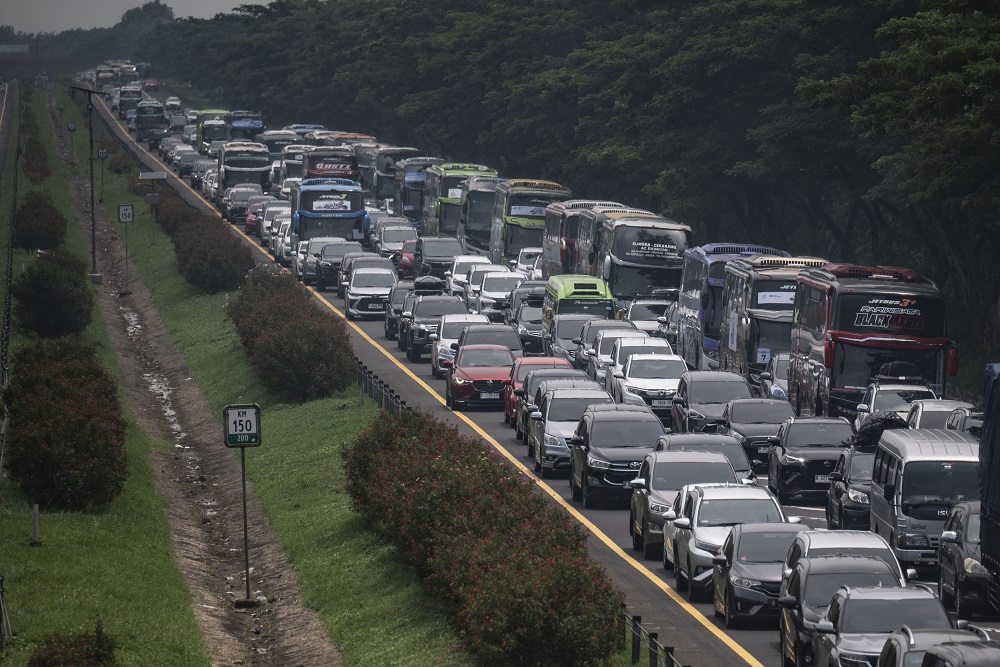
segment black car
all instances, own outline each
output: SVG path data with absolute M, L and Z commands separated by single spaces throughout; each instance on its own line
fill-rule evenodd
M 412 305 L 411 310 L 402 312 L 401 317 L 406 318 L 406 349 L 409 360 L 415 362 L 419 361 L 423 353 L 431 347 L 432 342 L 429 337 L 431 333 L 436 333 L 440 317 L 447 314 L 468 314 L 464 304 L 458 297 L 439 295 L 421 295 L 417 296 Z
M 414 274 L 417 277 L 429 275 L 445 280 L 445 273 L 450 269 L 454 256 L 465 254 L 461 243 L 455 237 L 421 237 L 417 239 L 414 255 Z
M 846 419 L 819 417 L 803 418 L 791 417 L 781 425 L 778 435 L 770 439 L 772 446 L 768 467 L 769 487 L 782 504 L 787 504 L 793 496 L 801 494 L 817 496 L 826 493 L 830 484 L 830 475 L 847 441 L 855 435 L 852 426 Z
M 760 471 L 766 470 L 771 446 L 767 438 L 777 435 L 780 425 L 793 414 L 791 406 L 787 401 L 761 398 L 731 400 L 725 407 L 718 428 L 717 433 L 730 435 L 737 438 L 743 447 L 755 470 Z
M 553 316 L 547 332 L 543 333 L 543 355 L 548 356 L 559 357 L 567 360 L 576 367 L 576 345 L 572 339 L 579 338 L 585 325 L 594 319 L 592 315 L 587 314 L 567 313 Z
M 600 331 L 613 328 L 636 329 L 635 323 L 625 320 L 592 319 L 583 326 L 579 336 L 572 339 L 572 343 L 577 347 L 573 361 L 576 367 L 585 371 L 591 358 L 585 352 L 591 348 Z
M 796 534 L 808 528 L 802 524 L 782 523 L 749 523 L 734 525 L 720 551 L 713 559 L 713 600 L 715 616 L 723 618 L 727 628 L 734 628 L 743 617 L 778 616 L 779 609 L 777 605 L 782 579 L 783 560 Z
M 386 311 L 384 326 L 384 332 L 385 338 L 391 340 L 397 337 L 399 330 L 399 317 L 402 311 L 403 305 L 406 295 L 410 293 L 413 289 L 413 281 L 398 281 L 390 291 Z
M 708 425 L 718 423 L 726 406 L 731 400 L 751 397 L 751 390 L 746 380 L 739 374 L 723 371 L 689 371 L 681 376 L 677 390 L 672 400 L 671 419 L 672 431 L 677 433 L 702 431 Z
M 826 520 L 828 529 L 853 530 L 868 530 L 870 526 L 870 495 L 875 453 L 873 449 L 862 449 L 850 447 L 842 452 L 834 468 L 829 475 L 830 483 L 827 493 L 826 510 Z
M 503 309 L 503 322 L 510 325 L 514 325 L 517 313 L 522 303 L 529 301 L 534 302 L 536 305 L 541 306 L 545 295 L 545 290 L 547 283 L 544 281 L 524 281 L 519 284 L 517 288 L 511 291 L 507 298 L 505 307 Z
M 348 253 L 362 250 L 361 243 L 352 241 L 339 241 L 326 244 L 317 256 L 316 281 L 316 289 L 323 292 L 328 285 L 337 285 L 338 274 L 343 257 Z
M 627 484 L 635 478 L 646 454 L 652 451 L 658 437 L 663 434 L 664 429 L 658 417 L 648 407 L 617 404 L 593 404 L 584 413 L 569 443 L 571 460 L 569 481 L 573 500 L 582 500 L 584 507 L 592 508 L 596 499 L 603 498 L 627 501 L 632 496 L 632 487 Z
M 559 378 L 582 380 L 590 380 L 584 372 L 577 369 L 553 368 L 537 368 L 529 371 L 525 377 L 521 388 L 514 389 L 515 399 L 514 415 L 511 421 L 511 425 L 515 430 L 515 437 L 519 440 L 524 440 L 528 425 L 528 406 L 534 405 L 533 400 L 539 385 L 545 380 Z
M 523 350 L 526 355 L 542 355 L 544 350 L 542 342 L 542 326 L 543 310 L 541 302 L 524 301 L 518 307 L 511 326 L 516 330 L 521 341 Z
M 981 505 L 979 501 L 968 501 L 955 504 L 951 509 L 942 532 L 938 556 L 939 568 L 938 593 L 943 604 L 949 608 L 953 607 L 959 619 L 968 619 L 975 611 L 984 612 L 989 610 L 988 590 L 990 579 L 989 571 L 981 564 L 980 543 L 980 517 Z
M 725 455 L 731 464 L 739 479 L 744 480 L 757 481 L 752 465 L 739 441 L 734 436 L 705 433 L 672 433 L 660 437 L 656 445 L 656 451 L 708 451 L 717 452 Z
M 471 324 L 464 328 L 457 342 L 452 344 L 452 349 L 457 350 L 468 344 L 501 344 L 509 348 L 516 359 L 525 355 L 520 338 L 512 326 L 501 324 Z

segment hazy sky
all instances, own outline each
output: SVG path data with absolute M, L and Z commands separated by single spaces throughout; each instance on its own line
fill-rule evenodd
M 74 28 L 88 29 L 98 27 L 110 27 L 118 23 L 124 13 L 130 9 L 142 6 L 151 0 L 0 0 L 0 25 L 11 25 L 16 30 L 27 33 L 56 32 Z M 176 18 L 192 16 L 198 18 L 209 18 L 219 13 L 228 13 L 241 4 L 268 4 L 271 0 L 160 0 L 172 8 Z

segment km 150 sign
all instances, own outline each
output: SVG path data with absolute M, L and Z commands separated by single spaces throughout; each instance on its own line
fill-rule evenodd
M 255 447 L 261 445 L 260 428 L 260 406 L 256 404 L 242 404 L 238 405 L 228 405 L 224 407 L 225 440 L 225 447 L 236 448 Z

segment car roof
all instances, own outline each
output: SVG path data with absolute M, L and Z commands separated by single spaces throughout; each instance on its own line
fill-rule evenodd
M 792 534 L 804 531 L 809 528 L 803 524 L 781 523 L 771 523 L 766 522 L 762 523 L 751 523 L 737 524 L 734 528 L 741 534 L 769 533 L 776 532 L 786 532 Z
M 971 667 L 982 667 L 995 665 L 1000 654 L 1000 641 L 992 640 L 988 641 L 954 642 L 946 642 L 927 648 L 927 654 L 943 657 L 949 660 L 948 664 L 959 665 Z
M 704 499 L 754 499 L 763 498 L 777 502 L 773 495 L 766 488 L 759 486 L 751 486 L 735 483 L 729 483 L 725 484 L 701 485 L 696 484 L 694 491 Z
M 356 269 L 351 273 L 355 276 L 362 275 L 381 274 L 392 275 L 396 275 L 391 269 L 383 267 L 361 267 Z
M 644 352 L 640 353 L 633 353 L 627 357 L 632 360 L 633 364 L 640 361 L 655 359 L 673 360 L 683 362 L 683 358 L 674 353 L 653 352 L 647 353 Z M 657 341 L 662 339 L 653 339 Z
M 554 388 L 546 391 L 546 395 L 552 400 L 558 398 L 558 399 L 575 398 L 610 398 L 610 396 L 604 389 L 578 388 Z
M 796 564 L 796 567 L 807 573 L 829 573 L 836 574 L 862 572 L 888 572 L 894 576 L 896 576 L 889 564 L 877 556 L 859 555 L 852 555 L 831 555 L 807 556 L 800 558 Z M 895 587 L 891 590 L 900 590 Z M 803 533 L 800 532 L 796 539 Z
M 759 398 L 742 398 L 738 399 L 732 399 L 729 403 L 733 405 L 743 405 L 756 404 L 763 405 L 784 404 L 788 404 L 788 401 L 781 399 Z
M 851 425 L 844 417 L 802 417 L 790 416 L 784 422 L 789 425 L 796 424 L 834 424 Z
M 471 325 L 468 329 L 468 333 L 473 333 L 485 331 L 509 331 L 516 332 L 511 326 L 505 324 L 487 323 L 483 323 L 481 324 Z
M 520 357 L 517 361 L 518 366 L 534 365 L 551 366 L 555 365 L 558 368 L 565 368 L 569 369 L 573 368 L 569 361 L 560 357 L 538 356 L 529 356 L 525 357 Z
M 850 599 L 896 600 L 901 599 L 937 599 L 936 594 L 921 586 L 903 587 L 899 588 L 876 586 L 858 586 L 854 587 L 844 586 Z
M 687 371 L 681 378 L 686 379 L 688 383 L 708 381 L 715 382 L 737 382 L 746 384 L 746 380 L 740 375 L 736 373 L 727 371 L 714 371 L 701 370 L 697 371 Z
M 949 412 L 959 408 L 973 408 L 973 405 L 964 401 L 940 399 L 915 399 L 910 404 L 911 412 L 916 406 L 926 412 L 930 411 L 939 412 Z
M 720 434 L 698 433 L 670 433 L 659 437 L 656 447 L 662 447 L 665 452 L 674 448 L 682 448 L 688 446 L 698 446 L 725 445 L 740 444 L 740 440 L 734 436 Z
M 657 451 L 651 453 L 654 463 L 658 464 L 664 462 L 668 463 L 672 462 L 676 463 L 687 462 L 723 462 L 729 465 L 729 459 L 723 454 L 719 452 L 701 451 L 682 450 L 678 451 Z
M 889 548 L 885 540 L 875 533 L 864 530 L 840 530 L 836 531 L 814 530 L 809 530 L 801 532 L 797 539 L 802 540 L 806 546 L 806 554 L 810 548 L 828 549 L 838 547 L 849 548 L 869 548 L 876 547 Z
M 659 421 L 659 417 L 646 405 L 629 405 L 617 403 L 609 404 L 597 404 L 589 406 L 584 413 L 591 413 L 595 420 L 632 421 L 650 421 L 654 420 Z
M 446 314 L 441 316 L 442 321 L 451 323 L 452 322 L 461 322 L 484 323 L 488 322 L 488 318 L 484 315 L 459 313 L 457 314 Z
M 459 352 L 463 352 L 479 350 L 487 350 L 502 351 L 510 353 L 510 349 L 504 345 L 490 344 L 473 344 L 462 346 Z

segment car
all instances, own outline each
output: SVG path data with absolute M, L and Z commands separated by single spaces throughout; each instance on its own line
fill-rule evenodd
M 384 322 L 384 335 L 386 339 L 393 340 L 398 336 L 399 317 L 402 311 L 403 302 L 405 298 L 413 289 L 414 285 L 412 281 L 408 281 L 400 280 L 395 283 L 391 290 L 387 300 L 385 321 Z
M 285 264 L 285 255 L 283 249 L 283 245 L 290 240 L 291 218 L 282 216 L 277 232 L 272 234 L 271 243 L 273 248 L 272 255 L 276 263 L 281 264 Z
M 432 275 L 443 280 L 452 263 L 452 258 L 465 252 L 461 243 L 457 238 L 445 236 L 422 236 L 416 240 L 416 246 L 414 252 L 414 268 L 416 276 Z
M 290 197 L 291 190 L 294 185 L 302 180 L 300 177 L 291 177 L 283 180 L 278 193 L 278 197 L 287 201 Z
M 954 504 L 950 510 L 941 536 L 938 554 L 938 593 L 943 605 L 954 609 L 958 619 L 968 619 L 976 612 L 991 612 L 989 601 L 990 572 L 981 564 L 980 539 L 980 519 L 981 501 L 965 501 Z
M 611 392 L 616 402 L 633 405 L 648 405 L 664 424 L 670 423 L 671 416 L 672 398 L 676 391 L 681 376 L 685 373 L 687 368 L 682 358 L 676 354 L 644 353 L 630 354 L 622 369 L 614 372 L 612 378 Z
M 190 175 L 190 183 L 193 190 L 203 191 L 203 182 L 207 172 L 215 168 L 216 162 L 210 160 L 200 159 L 195 162 Z
M 846 443 L 855 434 L 852 426 L 845 418 L 815 417 L 789 417 L 779 428 L 778 434 L 768 439 L 771 446 L 768 463 L 768 485 L 783 504 L 789 503 L 794 496 L 809 496 L 816 497 L 826 493 L 830 485 L 830 475 Z
M 336 289 L 338 296 L 343 297 L 344 284 L 355 260 L 363 258 L 376 258 L 382 261 L 383 259 L 376 253 L 370 252 L 363 250 L 352 251 L 345 254 L 341 260 L 337 273 L 336 278 L 337 285 Z M 394 269 L 389 261 L 390 268 Z
M 289 202 L 274 200 L 266 203 L 262 206 L 258 215 L 258 222 L 256 232 L 257 237 L 261 240 L 263 245 L 267 247 L 270 241 L 270 237 L 272 230 L 272 225 L 276 217 L 283 215 L 291 217 L 291 207 Z M 313 276 L 315 272 L 313 269 Z
M 536 257 L 531 269 L 527 274 L 528 280 L 535 281 L 541 281 L 545 278 L 544 261 L 544 255 L 540 255 Z
M 900 629 L 888 634 L 879 654 L 876 667 L 920 667 L 924 657 L 930 648 L 943 644 L 954 645 L 952 644 L 989 641 L 989 634 L 981 628 L 970 626 L 966 629 L 913 629 L 904 624 Z M 1000 663 L 1000 652 L 992 662 L 982 663 L 988 665 Z M 967 663 L 957 663 L 962 666 Z
M 945 427 L 948 418 L 952 411 L 959 408 L 974 409 L 973 405 L 965 401 L 936 399 L 915 399 L 910 404 L 910 408 L 905 418 L 910 429 L 941 429 Z
M 317 258 L 315 282 L 317 291 L 325 291 L 328 285 L 335 284 L 343 257 L 350 252 L 359 252 L 363 249 L 358 241 L 345 241 L 327 242 L 322 248 Z
M 666 514 L 671 511 L 676 518 L 681 508 L 675 504 L 682 490 L 689 485 L 715 483 L 738 483 L 738 478 L 727 458 L 722 454 L 715 452 L 676 451 L 668 452 L 654 450 L 646 455 L 639 469 L 637 477 L 628 484 L 631 488 L 629 529 L 634 551 L 642 551 L 645 558 L 652 560 L 661 556 L 664 547 Z
M 175 96 L 170 96 L 165 99 L 164 105 L 165 110 L 178 110 L 182 108 L 182 101 L 179 97 Z
M 251 197 L 262 195 L 263 192 L 260 186 L 256 184 L 242 184 L 231 187 L 225 196 L 224 200 L 226 204 L 225 207 L 224 218 L 231 223 L 236 224 L 241 224 L 245 221 L 248 203 Z
M 442 316 L 439 321 L 436 332 L 429 335 L 432 342 L 431 353 L 431 373 L 433 378 L 441 378 L 445 376 L 454 359 L 455 353 L 451 345 L 457 341 L 462 330 L 470 324 L 481 324 L 490 322 L 485 316 L 470 314 L 451 314 Z M 509 389 L 509 385 L 505 387 L 505 392 Z
M 483 264 L 487 265 L 491 264 L 490 260 L 486 257 L 478 255 L 457 255 L 452 260 L 452 262 L 445 274 L 446 289 L 452 294 L 464 297 L 466 280 L 468 276 L 469 269 L 474 265 L 479 264 Z
M 536 408 L 535 395 L 541 383 L 551 379 L 562 379 L 573 380 L 577 382 L 587 381 L 594 388 L 600 388 L 589 380 L 585 373 L 576 369 L 557 368 L 542 368 L 529 370 L 525 377 L 521 387 L 513 390 L 515 401 L 514 414 L 511 425 L 515 430 L 515 437 L 520 440 L 526 441 L 530 413 Z M 528 410 L 529 405 L 532 409 Z
M 647 336 L 641 337 L 628 337 L 618 338 L 612 345 L 610 356 L 605 368 L 604 376 L 605 388 L 614 395 L 615 373 L 622 372 L 625 362 L 629 356 L 636 353 L 649 353 L 672 354 L 673 350 L 668 342 L 663 339 Z
M 299 241 L 291 254 L 291 272 L 297 281 L 302 281 L 302 276 L 309 244 L 309 241 Z
M 538 257 L 542 256 L 543 249 L 539 247 L 525 247 L 520 250 L 516 259 L 510 260 L 510 264 L 513 271 L 519 273 L 526 279 L 530 279 L 534 265 Z
M 351 272 L 345 292 L 345 313 L 348 319 L 352 320 L 359 317 L 376 318 L 384 317 L 389 294 L 393 285 L 397 282 L 395 272 L 387 268 L 360 267 Z
M 391 272 L 394 277 L 393 283 L 398 279 L 396 272 L 395 267 L 389 259 L 373 253 L 364 253 L 349 259 L 346 255 L 342 262 L 339 274 L 341 278 L 340 289 L 341 297 L 347 288 L 347 284 L 350 278 L 350 273 L 358 269 L 365 268 L 378 268 L 385 269 Z
M 397 271 L 401 277 L 414 278 L 414 254 L 416 246 L 416 239 L 404 241 L 398 254 L 394 256 L 396 259 Z
M 672 519 L 673 529 L 670 560 L 678 590 L 687 590 L 690 601 L 698 601 L 712 586 L 713 557 L 720 549 L 732 526 L 741 523 L 786 523 L 787 519 L 776 499 L 763 487 L 734 484 L 694 485 L 683 502 L 680 515 Z
M 714 424 L 721 418 L 726 406 L 731 400 L 751 397 L 750 387 L 745 378 L 735 373 L 724 371 L 688 371 L 680 377 L 677 391 L 672 399 L 671 414 L 672 431 L 676 433 L 701 431 L 710 424 Z
M 785 351 L 771 355 L 767 365 L 760 375 L 759 393 L 761 397 L 788 401 L 788 372 L 790 365 L 790 354 Z
M 906 419 L 912 402 L 919 399 L 938 399 L 937 395 L 925 381 L 918 375 L 912 376 L 898 376 L 888 377 L 880 374 L 873 383 L 869 384 L 862 399 L 857 407 L 857 415 L 855 421 L 855 428 L 859 428 L 862 421 L 870 413 L 884 411 L 894 411 L 902 418 Z
M 419 362 L 423 353 L 430 350 L 432 342 L 430 335 L 436 333 L 438 324 L 441 316 L 451 314 L 467 314 L 463 303 L 456 297 L 445 295 L 429 295 L 417 293 L 409 311 L 405 310 L 401 313 L 405 328 L 405 345 L 408 359 L 413 362 Z M 493 341 L 481 341 L 489 344 Z M 444 281 L 438 281 L 439 286 Z
M 502 407 L 503 386 L 508 382 L 511 367 L 514 361 L 509 349 L 501 345 L 468 345 L 457 352 L 454 362 L 448 372 L 445 400 L 447 406 L 456 411 L 471 407 Z
M 726 456 L 742 483 L 752 484 L 756 483 L 756 477 L 751 464 L 739 442 L 732 436 L 704 433 L 689 433 L 677 434 L 671 433 L 660 437 L 655 447 L 659 451 L 711 451 L 720 453 Z
M 510 381 L 504 391 L 504 421 L 513 428 L 516 420 L 516 408 L 518 397 L 516 392 L 524 386 L 525 379 L 532 370 L 547 369 L 572 369 L 571 364 L 564 359 L 554 357 L 535 356 L 531 357 L 521 357 L 516 359 L 511 371 Z M 477 315 L 470 315 L 470 317 L 481 318 Z
M 945 430 L 956 430 L 967 433 L 976 439 L 980 439 L 983 425 L 984 412 L 966 408 L 957 408 L 951 412 L 946 421 Z
M 517 276 L 501 265 L 487 264 L 476 264 L 469 267 L 465 278 L 462 296 L 467 305 L 469 312 L 476 312 L 476 302 L 484 279 L 487 274 L 494 273 L 505 273 L 512 276 Z
M 870 664 L 876 661 L 888 635 L 903 625 L 928 629 L 953 629 L 952 623 L 945 609 L 932 591 L 921 586 L 906 588 L 886 588 L 875 586 L 841 586 L 833 596 L 824 616 L 817 624 L 817 632 L 813 640 L 813 664 L 817 667 L 840 667 L 859 664 Z
M 298 276 L 302 281 L 306 285 L 312 284 L 315 280 L 317 269 L 317 265 L 323 248 L 327 243 L 346 242 L 346 239 L 342 237 L 327 237 L 314 237 L 302 242 L 306 243 L 303 256 L 299 260 Z
M 870 556 L 878 558 L 886 563 L 897 578 L 900 586 L 905 586 L 908 579 L 916 579 L 916 571 L 912 569 L 903 571 L 898 560 L 887 542 L 880 535 L 864 530 L 826 531 L 817 529 L 804 531 L 797 535 L 787 554 L 783 570 L 783 577 L 788 578 L 799 558 L 832 555 L 849 555 Z
M 529 456 L 534 460 L 534 470 L 544 478 L 548 478 L 555 470 L 568 470 L 570 466 L 569 440 L 573 435 L 584 412 L 591 405 L 601 403 L 612 403 L 611 397 L 602 389 L 591 389 L 564 388 L 547 390 L 541 397 L 535 410 L 531 412 L 527 436 Z
M 394 225 L 392 226 L 384 226 L 379 230 L 377 239 L 373 247 L 377 253 L 384 257 L 390 258 L 400 252 L 405 241 L 417 239 L 417 232 L 412 226 L 406 225 Z
M 595 319 L 591 314 L 564 313 L 553 315 L 548 334 L 543 331 L 543 354 L 547 356 L 557 356 L 565 359 L 576 366 L 576 345 L 572 339 L 579 338 L 584 327 L 587 323 Z
M 636 299 L 630 303 L 625 318 L 635 324 L 638 329 L 644 331 L 653 337 L 660 326 L 658 318 L 664 315 L 668 308 L 677 301 L 658 299 Z
M 679 322 L 680 318 L 679 315 L 680 311 L 679 304 L 675 302 L 671 302 L 667 307 L 664 314 L 657 318 L 657 329 L 650 335 L 666 339 L 674 347 L 677 343 L 677 339 L 680 326 Z
M 540 281 L 524 280 L 506 297 L 507 306 L 503 310 L 503 322 L 507 324 L 514 324 L 515 315 L 517 311 L 524 302 L 531 302 L 544 308 L 544 300 L 546 289 L 546 283 Z
M 502 344 L 510 349 L 515 359 L 524 356 L 520 338 L 512 327 L 501 324 L 487 323 L 489 324 L 473 324 L 464 328 L 456 342 L 451 345 L 455 351 L 468 344 Z
M 921 662 L 921 667 L 993 667 L 1000 664 L 1000 641 L 994 640 L 987 641 L 980 640 L 976 641 L 947 642 L 928 647 Z
M 486 315 L 494 322 L 503 323 L 503 310 L 507 307 L 510 294 L 525 279 L 521 273 L 509 272 L 487 272 L 483 277 L 476 297 L 470 308 L 470 312 Z
M 829 474 L 830 482 L 827 492 L 825 515 L 828 529 L 853 530 L 867 530 L 870 526 L 870 497 L 875 455 L 873 448 L 847 447 L 841 454 L 833 469 Z
M 524 301 L 519 306 L 510 325 L 516 330 L 521 341 L 522 347 L 526 355 L 542 355 L 544 351 L 542 341 L 542 327 L 543 309 L 540 301 Z
M 583 325 L 579 337 L 573 337 L 572 342 L 576 347 L 574 358 L 576 367 L 586 371 L 590 360 L 587 350 L 593 347 L 594 342 L 599 332 L 605 329 L 625 329 L 636 330 L 635 324 L 627 320 L 617 320 L 601 318 L 596 318 L 591 314 L 586 314 L 590 319 Z
M 181 178 L 191 176 L 193 172 L 196 163 L 200 161 L 201 157 L 196 151 L 192 150 L 176 154 L 174 169 Z
M 791 405 L 785 400 L 762 398 L 745 398 L 733 400 L 726 404 L 717 428 L 717 433 L 734 436 L 739 440 L 756 471 L 763 471 L 767 469 L 771 445 L 769 438 L 777 435 L 781 424 L 793 414 Z
M 606 387 L 606 373 L 611 360 L 611 354 L 615 343 L 619 338 L 648 339 L 647 333 L 634 329 L 617 328 L 619 329 L 605 329 L 598 332 L 591 347 L 584 352 L 588 360 L 586 367 L 589 376 L 601 385 Z
M 572 499 L 582 501 L 584 508 L 594 507 L 597 500 L 609 499 L 623 502 L 629 500 L 633 489 L 628 483 L 635 478 L 646 453 L 652 451 L 658 437 L 664 433 L 664 428 L 658 417 L 646 406 L 633 406 L 611 403 L 592 405 L 585 410 L 570 440 L 570 466 L 569 481 Z
M 767 616 L 779 616 L 780 609 L 777 604 L 782 578 L 781 574 L 783 560 L 796 534 L 806 529 L 802 524 L 780 523 L 746 523 L 734 525 L 718 553 L 713 556 L 713 610 L 716 617 L 723 618 L 727 628 L 735 628 L 743 619 Z
M 780 608 L 779 627 L 779 647 L 782 665 L 786 667 L 807 665 L 812 661 L 813 643 L 818 624 L 826 612 L 834 595 L 842 585 L 861 586 L 881 586 L 888 591 L 903 590 L 893 570 L 880 558 L 850 554 L 802 557 L 798 560 L 782 584 L 778 604 Z M 795 541 L 804 533 L 798 533 L 794 539 L 791 549 L 795 549 Z

